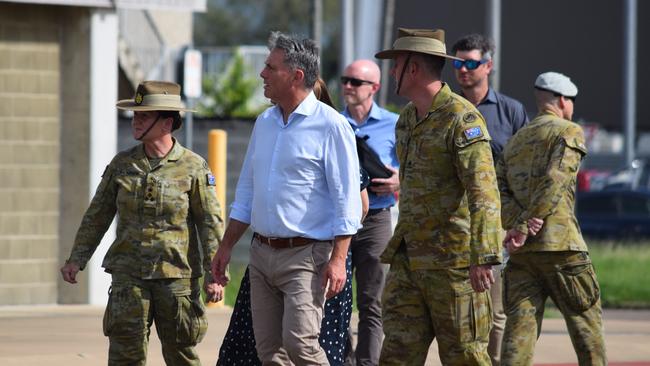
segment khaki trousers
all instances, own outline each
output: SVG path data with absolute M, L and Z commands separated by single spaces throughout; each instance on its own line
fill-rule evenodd
M 321 285 L 322 271 L 330 258 L 333 246 L 332 242 L 319 242 L 299 247 L 280 249 L 275 249 L 254 239 L 251 246 L 250 257 L 251 305 L 254 332 L 258 356 L 264 365 L 290 365 L 292 361 L 296 366 L 309 365 L 329 365 L 326 355 L 319 343 L 320 328 L 323 315 L 325 289 Z

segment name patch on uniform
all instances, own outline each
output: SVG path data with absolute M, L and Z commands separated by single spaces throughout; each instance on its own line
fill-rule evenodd
M 473 127 L 465 130 L 464 129 L 464 134 L 467 140 L 470 140 L 483 136 L 483 135 L 482 131 L 480 127 Z
M 216 184 L 216 180 L 214 176 L 213 175 L 208 173 L 207 175 L 206 173 L 207 183 L 210 186 L 214 186 Z

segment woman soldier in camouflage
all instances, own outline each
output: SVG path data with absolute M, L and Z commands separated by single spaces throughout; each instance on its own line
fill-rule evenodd
M 220 301 L 224 289 L 211 281 L 210 260 L 214 255 L 222 236 L 222 222 L 214 185 L 215 181 L 204 159 L 179 144 L 171 133 L 183 124 L 179 112 L 185 110 L 180 99 L 180 86 L 174 83 L 158 81 L 145 81 L 138 86 L 134 99 L 118 101 L 117 108 L 134 111 L 132 123 L 133 135 L 141 144 L 120 153 L 108 165 L 79 229 L 69 258 L 61 269 L 63 280 L 76 284 L 76 274 L 85 267 L 117 213 L 118 217 L 116 238 L 105 256 L 102 266 L 112 277 L 110 295 L 103 322 L 104 334 L 109 337 L 109 365 L 145 365 L 150 326 L 155 321 L 165 361 L 169 365 L 201 365 L 194 347 L 203 337 L 207 328 L 207 321 L 200 298 L 199 278 L 205 273 L 205 289 L 209 300 Z

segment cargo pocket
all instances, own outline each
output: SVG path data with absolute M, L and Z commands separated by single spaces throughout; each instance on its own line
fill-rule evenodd
M 201 303 L 199 298 L 195 299 L 188 295 L 189 296 L 181 296 L 177 297 L 178 305 L 177 323 L 176 340 L 178 344 L 184 344 L 195 345 L 201 341 L 205 335 L 208 325 L 204 307 Z
M 492 315 L 491 302 L 487 291 L 480 293 L 474 291 L 470 285 L 467 271 L 464 275 L 467 279 L 453 287 L 455 292 L 455 317 L 460 342 L 465 343 L 477 341 L 487 341 L 489 336 L 492 320 Z M 461 272 L 456 270 L 448 270 L 449 273 L 455 274 Z
M 598 300 L 600 296 L 600 290 L 591 261 L 581 261 L 562 265 L 558 265 L 556 274 L 557 278 L 559 294 L 569 308 L 579 313 L 583 312 L 592 307 Z
M 112 287 L 109 287 L 108 295 L 109 295 L 107 304 L 103 318 L 102 327 L 103 325 L 103 332 L 105 336 L 110 337 L 113 326 L 113 318 L 111 310 L 112 310 L 113 297 L 112 292 Z

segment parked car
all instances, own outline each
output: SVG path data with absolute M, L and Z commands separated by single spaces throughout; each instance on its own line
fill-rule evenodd
M 644 189 L 610 188 L 598 191 L 581 192 L 577 193 L 576 214 L 579 224 L 584 235 L 592 237 L 623 238 L 650 237 L 650 190 Z

